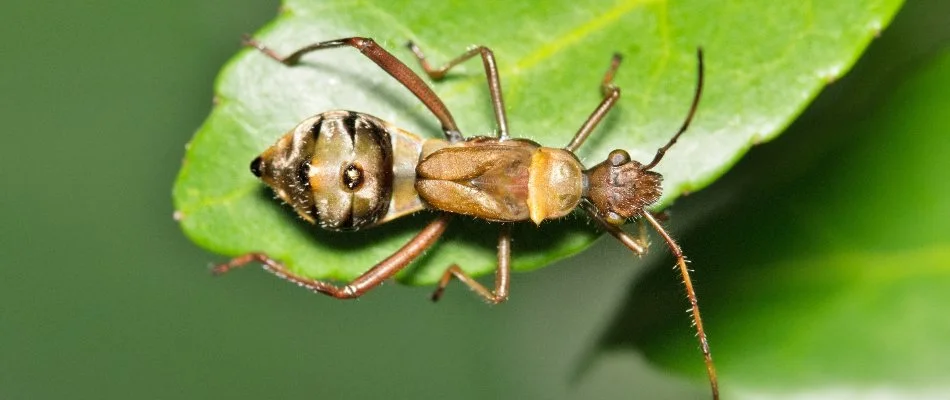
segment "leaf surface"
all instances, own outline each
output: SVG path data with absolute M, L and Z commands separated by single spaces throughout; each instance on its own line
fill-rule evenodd
M 619 52 L 626 58 L 614 82 L 625 91 L 619 103 L 577 155 L 589 166 L 601 160 L 614 148 L 626 148 L 635 159 L 647 160 L 678 128 L 686 114 L 695 84 L 697 46 L 705 48 L 707 80 L 700 108 L 692 126 L 657 168 L 665 177 L 664 205 L 682 193 L 698 190 L 718 177 L 754 144 L 775 137 L 827 83 L 844 74 L 873 37 L 887 25 L 902 2 L 895 0 L 815 2 L 595 1 L 548 1 L 459 3 L 434 1 L 286 2 L 278 19 L 254 36 L 284 55 L 313 42 L 349 36 L 370 36 L 418 71 L 403 43 L 412 38 L 436 65 L 453 58 L 473 43 L 492 47 L 498 61 L 512 136 L 528 138 L 553 147 L 564 146 L 600 100 L 599 85 L 612 53 Z M 441 136 L 438 123 L 418 101 L 374 64 L 352 49 L 336 49 L 309 54 L 300 66 L 290 69 L 252 50 L 242 51 L 224 68 L 216 84 L 217 106 L 190 143 L 172 195 L 183 231 L 199 245 L 229 257 L 251 251 L 265 251 L 300 274 L 317 278 L 352 279 L 405 243 L 432 216 L 426 213 L 364 232 L 339 234 L 323 232 L 300 221 L 247 171 L 250 160 L 304 118 L 330 109 L 346 109 L 373 114 L 424 136 Z M 487 223 L 459 218 L 439 244 L 399 277 L 404 281 L 418 284 L 433 283 L 447 265 L 456 262 L 471 273 L 484 274 L 494 269 L 496 228 Z M 598 236 L 579 216 L 536 227 L 522 223 L 514 230 L 513 265 L 516 270 L 530 270 L 580 251 Z M 433 87 L 453 112 L 465 135 L 491 135 L 495 127 L 481 63 L 471 60 Z

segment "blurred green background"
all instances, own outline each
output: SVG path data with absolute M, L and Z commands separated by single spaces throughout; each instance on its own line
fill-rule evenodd
M 329 301 L 256 271 L 212 280 L 205 266 L 221 259 L 190 244 L 171 217 L 170 192 L 186 143 L 210 110 L 213 79 L 221 65 L 238 50 L 240 34 L 253 31 L 275 16 L 277 1 L 205 1 L 142 4 L 114 1 L 10 4 L 0 16 L 2 117 L 7 129 L 0 139 L 4 155 L 0 241 L 6 260 L 0 270 L 0 398 L 531 398 L 707 398 L 679 287 L 662 251 L 640 263 L 606 239 L 578 257 L 543 270 L 514 276 L 512 301 L 490 308 L 468 295 L 449 295 L 436 307 L 425 300 L 431 289 L 388 285 L 355 302 Z M 722 180 L 674 205 L 671 227 L 691 257 L 724 390 L 733 397 L 764 398 L 792 392 L 804 397 L 948 398 L 950 323 L 941 308 L 950 298 L 950 185 L 945 178 L 950 150 L 950 23 L 950 4 L 912 0 L 848 76 L 828 88 L 783 137 L 755 149 Z

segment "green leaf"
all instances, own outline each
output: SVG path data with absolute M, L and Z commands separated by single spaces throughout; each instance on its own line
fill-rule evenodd
M 447 61 L 474 43 L 490 46 L 497 56 L 512 134 L 555 147 L 564 146 L 600 100 L 598 86 L 614 51 L 626 56 L 615 81 L 625 92 L 619 104 L 578 154 L 589 165 L 603 159 L 614 148 L 627 149 L 635 159 L 648 160 L 683 122 L 695 85 L 697 45 L 706 49 L 707 83 L 695 122 L 656 170 L 666 175 L 664 205 L 683 192 L 696 191 L 718 177 L 752 145 L 775 137 L 825 85 L 846 71 L 872 38 L 886 26 L 902 2 L 898 0 L 811 2 L 750 2 L 654 1 L 586 2 L 562 1 L 526 2 L 331 2 L 287 1 L 278 19 L 255 37 L 284 54 L 316 41 L 356 35 L 372 37 L 416 69 L 403 43 L 412 38 L 436 64 Z M 174 192 L 176 213 L 186 234 L 201 246 L 228 256 L 263 250 L 304 276 L 350 280 L 401 246 L 431 215 L 420 215 L 376 229 L 350 234 L 325 233 L 300 221 L 248 172 L 248 162 L 303 118 L 334 108 L 370 113 L 425 136 L 440 136 L 437 121 L 402 87 L 352 48 L 308 54 L 301 66 L 290 69 L 252 50 L 243 51 L 225 67 L 216 84 L 217 106 L 190 144 Z M 445 238 L 400 278 L 411 283 L 433 283 L 449 263 L 458 262 L 471 273 L 483 274 L 495 269 L 495 229 L 490 224 L 459 218 Z M 514 269 L 527 271 L 584 249 L 598 234 L 579 217 L 542 225 L 541 229 L 522 223 L 514 232 Z M 481 64 L 472 60 L 434 88 L 457 118 L 465 135 L 491 135 L 495 127 Z
M 861 64 L 871 68 L 832 97 L 804 123 L 791 129 L 808 140 L 784 141 L 741 164 L 737 171 L 761 171 L 766 164 L 773 169 L 722 179 L 727 191 L 746 193 L 746 198 L 698 225 L 681 243 L 693 260 L 707 329 L 720 371 L 720 380 L 729 398 L 945 398 L 947 391 L 946 375 L 950 372 L 950 323 L 942 307 L 950 301 L 950 187 L 944 177 L 950 152 L 950 50 L 950 29 L 926 33 L 942 37 L 942 49 L 903 81 L 899 71 L 921 61 L 903 62 L 899 69 L 879 67 L 884 55 L 900 59 L 902 50 L 873 54 L 878 64 Z M 661 269 L 636 284 L 604 342 L 604 348 L 634 343 L 656 361 L 699 375 L 701 369 L 693 335 L 679 314 L 683 298 L 669 272 Z M 877 91 L 876 104 L 850 109 L 861 100 L 846 89 L 866 87 L 869 78 L 898 79 L 897 90 Z M 799 171 L 793 179 L 782 179 L 778 190 L 760 194 L 755 190 L 790 171 Z M 698 195 L 694 206 L 710 199 Z M 658 297 L 656 288 L 671 288 Z M 905 36 L 896 46 L 907 44 Z

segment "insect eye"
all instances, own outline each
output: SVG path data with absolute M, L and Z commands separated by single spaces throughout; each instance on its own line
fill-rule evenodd
M 261 177 L 262 175 L 261 166 L 262 168 L 262 159 L 259 155 L 251 162 L 250 167 L 250 171 L 257 177 Z
M 612 225 L 617 226 L 621 226 L 626 222 L 626 218 L 624 218 L 620 215 L 612 211 L 608 211 L 604 217 L 607 222 Z
M 354 164 L 350 164 L 342 171 L 342 180 L 347 189 L 352 190 L 356 190 L 362 185 L 363 181 L 363 171 L 358 165 Z
M 611 166 L 617 167 L 627 163 L 631 160 L 629 155 L 625 150 L 618 149 L 611 152 L 608 157 L 609 162 Z

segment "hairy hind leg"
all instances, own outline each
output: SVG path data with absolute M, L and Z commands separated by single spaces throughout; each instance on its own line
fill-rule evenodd
M 254 261 L 261 262 L 264 268 L 278 276 L 313 291 L 341 299 L 347 299 L 359 297 L 393 276 L 435 243 L 444 232 L 451 218 L 449 214 L 443 214 L 431 222 L 412 239 L 396 252 L 377 264 L 366 272 L 344 286 L 337 286 L 328 282 L 304 277 L 293 273 L 279 262 L 262 253 L 249 253 L 235 258 L 227 263 L 216 266 L 211 271 L 216 275 L 220 275 Z
M 461 142 L 463 138 L 452 115 L 442 101 L 421 78 L 402 62 L 370 38 L 354 37 L 319 42 L 301 48 L 287 56 L 281 56 L 271 49 L 245 35 L 244 44 L 257 49 L 267 56 L 288 66 L 294 66 L 298 64 L 302 56 L 313 51 L 349 46 L 358 50 L 365 56 L 375 63 L 410 91 L 433 113 L 440 122 L 447 139 L 451 142 Z

